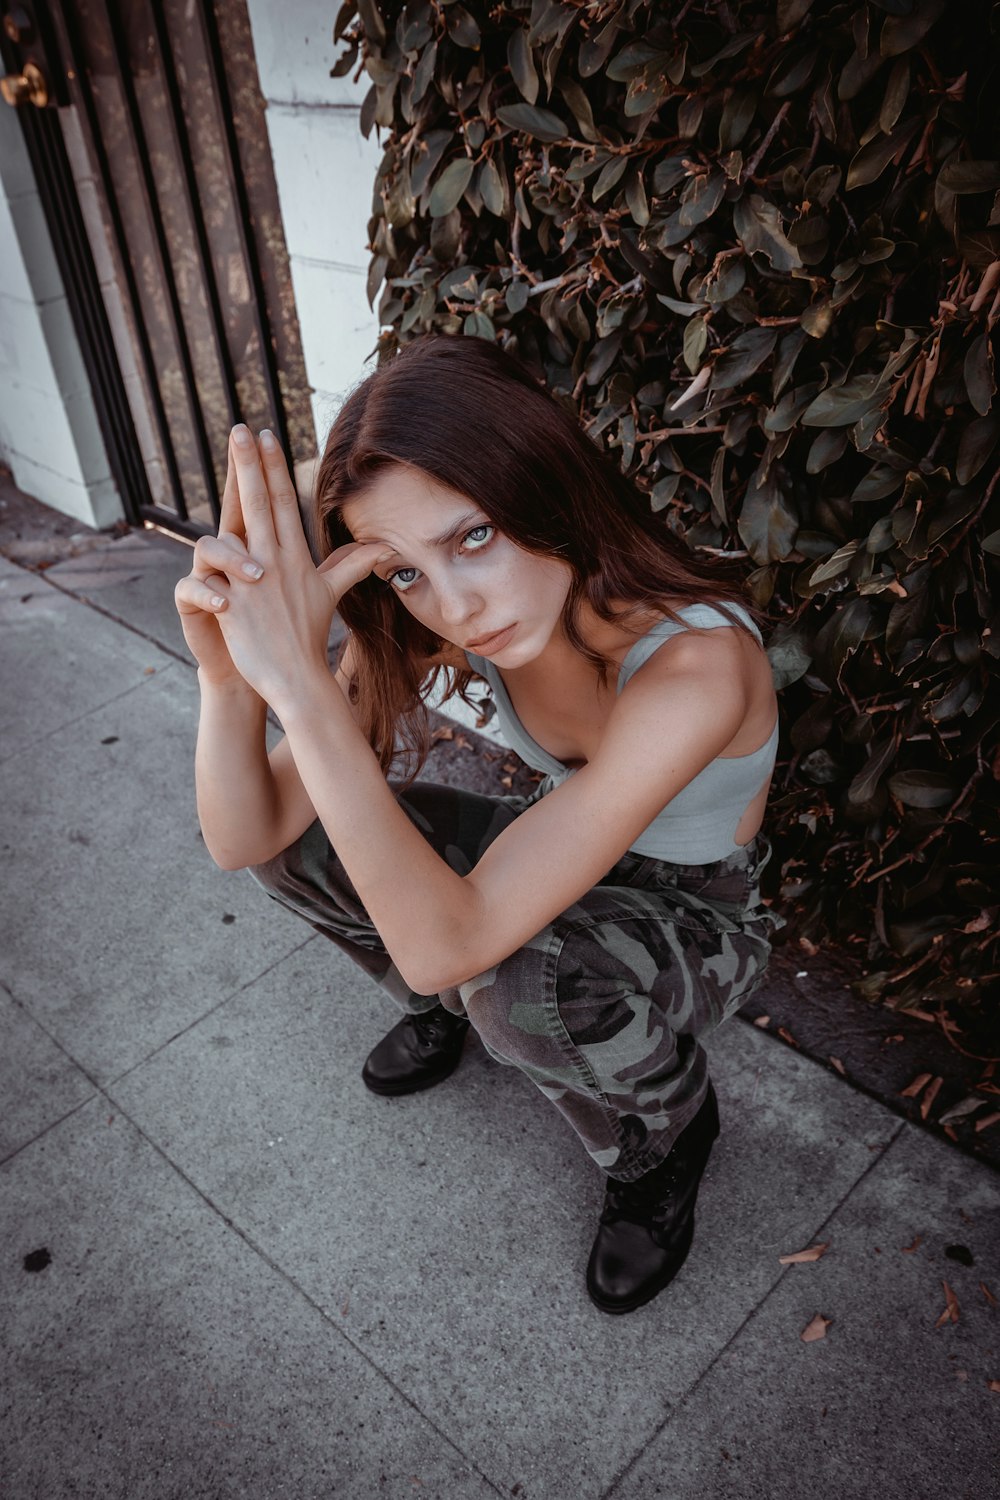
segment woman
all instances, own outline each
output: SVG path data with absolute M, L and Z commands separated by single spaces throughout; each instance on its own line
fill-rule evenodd
M 189 644 L 199 663 L 203 701 L 196 761 L 198 808 L 207 847 L 223 869 L 249 868 L 266 890 L 333 940 L 383 986 L 405 1013 L 364 1064 L 363 1080 L 376 1094 L 402 1094 L 441 1082 L 456 1066 L 470 1024 L 495 1060 L 519 1067 L 564 1115 L 607 1178 L 605 1203 L 585 1277 L 590 1298 L 606 1313 L 624 1313 L 650 1300 L 677 1274 L 692 1241 L 696 1192 L 720 1124 L 701 1038 L 752 994 L 765 970 L 778 917 L 760 903 L 758 878 L 772 851 L 760 828 L 778 744 L 776 701 L 768 659 L 740 589 L 684 550 L 636 489 L 585 435 L 576 420 L 511 356 L 482 340 L 428 335 L 376 370 L 350 395 L 332 428 L 317 479 L 314 524 L 326 560 L 313 566 L 285 462 L 271 434 L 234 429 L 220 536 L 198 541 L 193 569 L 175 595 Z M 490 684 L 510 745 L 545 776 L 532 796 L 486 797 L 413 780 L 426 746 L 424 698 L 443 672 L 451 691 L 465 692 L 475 673 Z M 334 678 L 325 651 L 335 608 L 351 631 Z M 286 736 L 268 757 L 264 742 L 266 705 L 277 713 Z M 409 751 L 410 777 L 387 780 L 401 746 Z

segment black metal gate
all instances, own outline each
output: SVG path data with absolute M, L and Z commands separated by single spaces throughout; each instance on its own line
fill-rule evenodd
M 291 282 L 245 0 L 55 0 L 9 7 L 3 19 L 4 97 L 17 106 L 88 370 L 112 470 L 130 521 L 150 520 L 193 537 L 217 525 L 229 427 L 238 420 L 274 430 L 293 462 L 314 457 L 315 439 Z

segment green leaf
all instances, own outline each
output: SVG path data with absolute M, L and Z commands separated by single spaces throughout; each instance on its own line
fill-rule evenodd
M 712 377 L 712 388 L 717 391 L 731 389 L 740 384 L 759 369 L 770 356 L 778 339 L 775 330 L 754 328 L 738 336 L 716 362 Z
M 719 151 L 724 152 L 732 150 L 740 144 L 753 121 L 758 107 L 758 99 L 757 90 L 750 88 L 735 88 L 724 105 L 719 127 Z
M 808 581 L 810 588 L 814 589 L 846 572 L 859 546 L 859 541 L 855 539 L 848 542 L 822 561 L 809 575 Z
M 888 15 L 883 24 L 879 45 L 881 56 L 886 58 L 897 56 L 914 48 L 927 33 L 945 9 L 945 0 L 917 0 L 906 15 Z
M 812 665 L 812 658 L 804 638 L 788 625 L 779 625 L 771 634 L 767 648 L 775 689 L 779 691 L 802 678 Z
M 507 288 L 505 299 L 508 310 L 514 315 L 522 312 L 527 305 L 529 297 L 529 284 L 524 279 L 514 279 Z
M 814 0 L 778 0 L 776 17 L 778 34 L 783 35 L 793 30 L 808 13 Z
M 956 477 L 960 485 L 965 485 L 980 471 L 993 450 L 1000 436 L 1000 413 L 991 413 L 973 419 L 964 427 L 960 441 L 956 465 Z
M 650 216 L 648 203 L 643 182 L 641 168 L 634 164 L 626 179 L 625 192 L 626 203 L 633 220 L 640 227 L 644 227 L 648 224 Z
M 435 39 L 430 45 L 424 48 L 414 73 L 411 100 L 414 105 L 419 104 L 425 95 L 429 85 L 434 76 L 437 61 L 438 45 Z
M 806 472 L 810 474 L 818 473 L 842 456 L 847 447 L 848 441 L 846 432 L 834 430 L 824 430 L 813 440 L 806 462 Z
M 493 214 L 499 218 L 506 212 L 506 198 L 503 181 L 499 171 L 492 157 L 486 157 L 480 165 L 478 180 L 478 187 L 485 206 Z
M 800 320 L 801 326 L 808 335 L 817 339 L 822 338 L 828 331 L 833 320 L 833 309 L 831 299 L 825 298 L 805 309 Z
M 996 555 L 1000 556 L 1000 531 L 995 531 L 982 540 L 981 545 L 982 550 L 992 555 Z
M 527 104 L 515 104 L 498 108 L 496 114 L 502 123 L 512 129 L 549 143 L 564 140 L 569 136 L 569 130 L 561 118 L 552 111 Z
M 479 51 L 481 44 L 481 32 L 477 22 L 466 8 L 459 4 L 452 4 L 447 11 L 447 27 L 449 35 L 457 45 L 466 49 Z
M 595 183 L 592 192 L 592 198 L 595 202 L 619 182 L 629 165 L 629 157 L 621 155 L 612 158 L 606 163 Z
M 720 171 L 691 177 L 682 194 L 679 212 L 679 222 L 685 226 L 692 227 L 705 221 L 715 212 L 722 200 L 726 186 L 725 176 Z
M 707 317 L 692 317 L 686 326 L 683 341 L 683 357 L 689 372 L 693 375 L 699 371 L 701 358 L 707 344 Z
M 990 411 L 993 395 L 996 390 L 993 349 L 989 333 L 984 333 L 972 342 L 966 354 L 963 369 L 965 383 L 971 403 L 983 417 Z
M 786 558 L 792 549 L 800 520 L 772 474 L 759 489 L 750 482 L 747 486 L 737 525 L 739 535 L 754 561 L 760 565 Z
M 368 39 L 379 47 L 385 46 L 387 35 L 377 0 L 357 0 L 357 8 L 363 29 Z
M 564 76 L 558 80 L 558 87 L 576 120 L 581 137 L 589 143 L 596 143 L 599 137 L 595 124 L 589 99 L 581 86 L 574 80 Z
M 943 167 L 939 175 L 939 181 L 945 191 L 958 195 L 992 192 L 1000 188 L 1000 161 L 955 161 Z
M 429 197 L 428 212 L 432 218 L 437 219 L 446 217 L 459 203 L 472 176 L 474 164 L 469 157 L 461 157 L 450 162 L 436 181 Z
M 651 509 L 655 512 L 664 509 L 675 496 L 680 483 L 681 476 L 677 474 L 669 474 L 658 480 L 652 489 L 650 496 Z
M 663 294 L 657 294 L 657 300 L 679 315 L 686 317 L 698 313 L 704 314 L 706 310 L 705 304 L 701 303 L 682 301 Z
M 853 425 L 868 413 L 878 403 L 878 377 L 866 375 L 850 378 L 840 386 L 830 387 L 819 394 L 802 415 L 801 421 L 803 426 L 842 427 Z
M 533 105 L 538 97 L 539 81 L 534 66 L 526 30 L 518 25 L 512 32 L 508 41 L 507 54 L 511 74 L 518 89 L 529 105 Z
M 679 157 L 667 157 L 656 163 L 653 174 L 653 193 L 655 197 L 661 198 L 666 196 L 676 185 L 687 177 L 688 169 L 683 158 Z
M 904 107 L 910 91 L 910 64 L 907 58 L 901 56 L 893 66 L 880 111 L 878 120 L 879 128 L 888 135 L 895 126 Z
M 758 194 L 751 193 L 736 202 L 733 209 L 733 223 L 736 234 L 748 253 L 760 252 L 769 260 L 776 271 L 789 271 L 802 266 L 798 252 L 786 237 L 777 207 Z
M 849 786 L 846 794 L 849 801 L 856 804 L 868 802 L 875 793 L 886 769 L 894 760 L 898 750 L 899 742 L 895 733 L 871 743 L 868 759 Z
M 845 183 L 845 192 L 875 182 L 895 155 L 903 150 L 920 125 L 919 119 L 913 118 L 893 129 L 891 135 L 879 137 L 860 148 L 853 158 L 849 166 Z
M 957 794 L 958 789 L 953 779 L 944 772 L 929 770 L 910 769 L 899 772 L 889 778 L 887 784 L 892 795 L 907 806 L 930 809 L 949 806 Z

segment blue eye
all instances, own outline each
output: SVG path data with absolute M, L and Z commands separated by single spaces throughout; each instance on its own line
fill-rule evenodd
M 398 570 L 389 576 L 386 581 L 398 592 L 405 592 L 415 583 L 418 576 L 418 570 L 412 567 L 407 567 Z M 403 575 L 413 575 L 407 578 Z
M 496 528 L 486 523 L 481 523 L 469 531 L 463 539 L 465 544 L 472 543 L 474 550 L 485 545 L 491 540 Z

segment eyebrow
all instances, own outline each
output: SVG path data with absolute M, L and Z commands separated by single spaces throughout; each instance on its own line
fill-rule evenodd
M 425 545 L 432 547 L 445 545 L 450 542 L 467 527 L 475 523 L 482 512 L 478 508 L 463 515 L 458 519 L 443 533 L 437 537 L 429 540 Z M 397 556 L 404 555 L 392 548 Z

